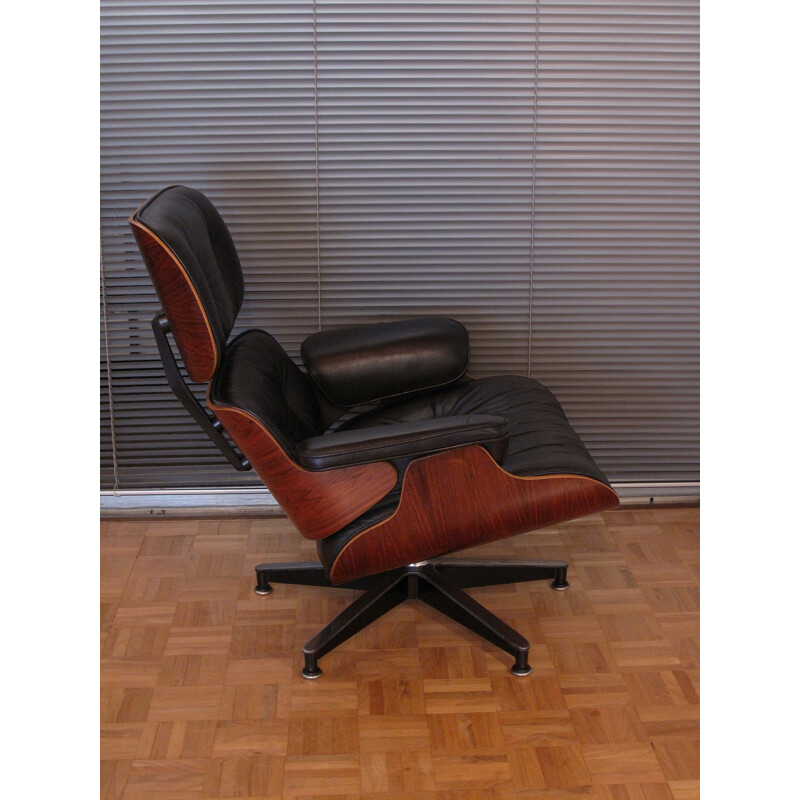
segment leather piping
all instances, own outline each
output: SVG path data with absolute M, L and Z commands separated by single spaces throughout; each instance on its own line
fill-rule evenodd
M 192 281 L 181 261 L 168 245 L 148 227 L 136 219 L 137 209 L 128 219 L 129 225 L 137 227 L 153 238 L 173 260 L 187 283 L 197 303 L 210 338 L 213 355 L 213 366 L 211 374 L 206 380 L 211 380 L 219 364 L 219 353 L 215 337 L 202 302 Z M 140 208 L 145 206 L 157 195 L 153 195 Z
M 361 536 L 375 529 L 388 522 L 399 513 L 402 507 L 408 479 L 408 472 L 412 469 L 414 464 L 430 458 L 435 458 L 441 454 L 437 453 L 416 460 L 410 464 L 403 481 L 397 508 L 386 518 L 361 531 L 346 542 L 335 557 L 328 572 L 329 575 L 333 575 L 338 561 L 348 547 Z M 606 484 L 591 477 L 567 473 L 562 473 L 533 476 L 516 476 L 509 473 L 496 463 L 489 453 L 479 445 L 462 445 L 462 447 L 481 447 L 487 455 L 492 465 L 514 480 L 532 481 L 556 478 L 567 478 L 585 480 L 599 485 L 611 492 L 618 501 L 618 496 L 614 490 Z

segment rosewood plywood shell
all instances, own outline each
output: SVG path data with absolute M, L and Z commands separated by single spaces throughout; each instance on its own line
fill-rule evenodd
M 397 479 L 396 469 L 387 461 L 320 471 L 305 470 L 291 460 L 260 421 L 245 411 L 215 405 L 209 400 L 209 405 L 280 505 L 304 537 L 310 539 L 321 539 L 339 530 L 371 507 L 391 490 Z
M 480 446 L 469 446 L 448 451 L 412 462 L 405 475 L 400 503 L 393 516 L 355 535 L 338 554 L 331 568 L 332 582 L 338 583 L 434 557 L 456 550 L 506 537 L 616 507 L 619 501 L 614 491 L 604 484 L 591 478 L 573 475 L 552 475 L 523 478 L 506 473 Z
M 211 379 L 218 363 L 217 346 L 207 317 L 194 287 L 179 260 L 165 243 L 131 216 L 129 222 L 171 328 L 190 378 L 195 382 L 202 383 Z

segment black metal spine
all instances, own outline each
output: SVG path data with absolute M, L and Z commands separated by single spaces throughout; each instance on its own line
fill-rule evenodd
M 151 323 L 161 359 L 168 382 L 174 394 L 229 462 L 239 471 L 246 471 L 252 469 L 250 462 L 236 450 L 224 436 L 224 429 L 220 421 L 214 415 L 203 408 L 189 388 L 179 368 L 167 336 L 171 329 L 166 317 L 163 313 L 155 316 Z

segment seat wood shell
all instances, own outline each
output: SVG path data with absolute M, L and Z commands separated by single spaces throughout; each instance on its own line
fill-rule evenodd
M 352 536 L 339 551 L 330 568 L 331 581 L 336 584 L 442 555 L 457 550 L 507 537 L 617 507 L 619 503 L 616 493 L 607 485 L 590 477 L 571 475 L 514 476 L 501 468 L 481 446 L 465 446 L 413 461 L 406 471 L 399 505 L 390 517 Z

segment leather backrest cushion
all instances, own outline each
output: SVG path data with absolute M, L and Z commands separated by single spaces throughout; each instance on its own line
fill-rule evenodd
M 290 456 L 294 457 L 295 446 L 299 441 L 323 433 L 323 427 L 319 409 L 310 379 L 294 363 L 275 339 L 265 331 L 252 329 L 240 334 L 230 342 L 211 386 L 211 399 L 215 404 L 228 406 L 250 412 L 264 424 Z
M 469 337 L 465 327 L 453 319 L 438 317 L 423 317 L 407 320 L 322 331 L 307 338 L 302 345 L 301 354 L 309 373 L 320 390 L 335 406 L 348 407 L 441 387 L 460 379 L 469 365 Z
M 222 353 L 241 306 L 243 297 L 243 277 L 237 252 L 225 222 L 210 201 L 201 192 L 182 186 L 171 186 L 154 195 L 134 213 L 134 220 L 140 223 L 166 244 L 179 261 L 191 282 L 199 299 L 217 345 L 217 352 Z

